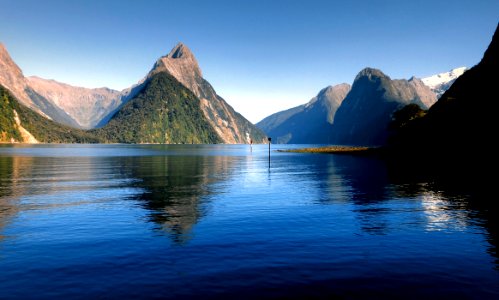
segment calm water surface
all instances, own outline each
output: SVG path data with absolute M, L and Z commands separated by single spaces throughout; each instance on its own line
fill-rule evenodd
M 36 146 L 0 146 L 0 299 L 193 298 L 343 298 L 442 298 L 487 299 L 499 297 L 499 279 L 496 212 L 482 203 L 487 202 L 474 195 L 441 186 L 431 180 L 407 180 L 392 172 L 383 162 L 373 158 L 336 155 L 299 154 L 273 152 L 270 170 L 267 146 L 218 146 L 41 145 Z

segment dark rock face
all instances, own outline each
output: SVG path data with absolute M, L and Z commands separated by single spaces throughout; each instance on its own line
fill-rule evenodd
M 317 96 L 313 98 L 306 104 L 274 114 L 260 121 L 257 126 L 269 135 L 278 143 L 307 144 L 323 144 L 330 143 L 330 134 L 334 117 L 338 108 L 350 90 L 350 85 L 344 83 L 334 86 L 330 86 L 321 90 Z
M 417 152 L 430 158 L 438 159 L 455 158 L 459 157 L 459 161 L 469 161 L 489 156 L 485 154 L 494 151 L 485 144 L 497 136 L 498 95 L 497 88 L 499 81 L 498 71 L 499 65 L 499 26 L 495 32 L 491 42 L 480 63 L 473 67 L 458 78 L 454 83 L 430 109 L 424 117 L 407 125 L 392 141 L 390 146 L 401 152 Z
M 434 93 L 418 79 L 404 80 L 393 80 L 379 70 L 370 68 L 366 68 L 357 75 L 350 91 L 336 113 L 333 125 L 331 137 L 331 143 L 342 145 L 381 145 L 385 144 L 388 137 L 388 124 L 390 123 L 393 113 L 404 106 L 412 103 L 416 104 L 423 108 L 433 101 L 435 97 Z

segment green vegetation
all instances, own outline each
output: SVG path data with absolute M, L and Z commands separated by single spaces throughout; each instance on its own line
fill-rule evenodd
M 99 143 L 100 141 L 98 138 L 86 131 L 74 128 L 60 124 L 46 118 L 19 104 L 18 105 L 18 110 L 22 126 L 36 138 L 39 142 L 46 143 Z
M 4 143 L 6 142 L 10 142 L 13 140 L 18 141 L 22 141 L 22 136 L 15 122 L 15 116 L 13 106 L 13 102 L 16 101 L 12 99 L 6 89 L 0 86 L 0 111 L 2 112 L 0 115 L 0 142 Z
M 409 104 L 400 109 L 393 113 L 392 121 L 389 125 L 389 129 L 399 129 L 405 126 L 409 123 L 417 119 L 421 118 L 425 116 L 428 110 L 423 110 L 419 105 L 415 104 Z
M 89 131 L 105 143 L 166 143 L 170 144 L 179 143 L 218 143 L 222 141 L 206 119 L 200 107 L 200 100 L 191 92 L 170 75 L 166 73 L 158 73 L 151 78 L 140 93 L 121 108 L 105 127 Z
M 221 142 L 220 138 L 209 124 L 200 108 L 200 100 L 190 91 L 171 76 L 165 73 L 159 73 L 152 77 L 140 93 L 121 108 L 105 127 L 87 131 L 70 127 L 53 122 L 19 103 L 6 89 L 0 86 L 0 142 L 24 142 L 22 134 L 16 123 L 14 110 L 17 112 L 22 126 L 40 142 L 45 143 L 217 143 Z
M 22 135 L 16 123 L 14 110 L 17 113 L 22 127 L 32 134 L 39 142 L 46 143 L 95 143 L 99 141 L 96 138 L 87 132 L 67 126 L 59 124 L 42 116 L 21 104 L 4 88 L 0 85 L 0 108 L 2 113 L 0 115 L 0 142 L 24 142 Z

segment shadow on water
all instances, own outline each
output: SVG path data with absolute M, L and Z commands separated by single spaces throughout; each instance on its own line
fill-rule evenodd
M 368 234 L 375 235 L 385 235 L 390 229 L 390 222 L 391 210 L 383 205 L 383 203 L 394 196 L 390 186 L 386 167 L 383 161 L 366 157 L 357 157 L 346 155 L 335 155 L 330 157 L 329 164 L 329 172 L 341 180 L 341 184 L 348 187 L 349 191 L 349 201 L 354 207 L 352 210 L 356 215 L 362 231 Z
M 328 158 L 330 167 L 330 175 L 341 179 L 341 184 L 348 186 L 351 192 L 351 201 L 357 207 L 353 210 L 358 213 L 358 219 L 366 233 L 373 234 L 383 234 L 390 230 L 389 223 L 382 217 L 390 212 L 379 205 L 372 209 L 369 205 L 375 203 L 381 204 L 387 201 L 394 201 L 398 198 L 413 198 L 418 200 L 422 205 L 421 209 L 428 210 L 436 220 L 429 220 L 444 223 L 451 218 L 458 218 L 459 222 L 476 224 L 485 228 L 488 234 L 487 239 L 491 246 L 488 251 L 496 260 L 496 269 L 499 265 L 499 225 L 497 218 L 499 211 L 495 192 L 488 173 L 475 169 L 454 167 L 445 169 L 428 168 L 424 165 L 417 165 L 401 161 L 389 161 L 372 157 L 358 157 L 346 155 L 332 155 Z
M 392 161 L 370 156 L 332 155 L 324 154 L 299 154 L 294 157 L 287 157 L 286 162 L 309 170 L 307 175 L 312 183 L 317 183 L 316 189 L 319 191 L 316 202 L 324 205 L 342 203 L 352 203 L 352 210 L 363 233 L 371 235 L 386 235 L 402 224 L 413 222 L 426 227 L 429 231 L 443 229 L 447 226 L 460 226 L 477 225 L 485 229 L 487 233 L 486 237 L 491 247 L 487 251 L 496 259 L 496 266 L 499 266 L 499 230 L 497 216 L 499 211 L 493 184 L 487 173 L 476 169 L 462 168 L 458 165 L 454 168 L 441 169 L 429 168 L 425 165 L 417 165 L 404 161 Z M 423 212 L 420 220 L 404 220 L 404 211 L 418 210 Z M 393 220 L 396 214 L 402 216 L 397 220 Z M 298 176 L 305 176 L 301 172 Z
M 432 162 L 432 161 L 417 165 L 413 161 L 401 160 L 388 160 L 386 164 L 389 176 L 390 182 L 404 187 L 403 192 L 423 193 L 428 191 L 448 201 L 449 205 L 454 209 L 458 209 L 465 215 L 467 220 L 473 220 L 488 231 L 487 239 L 491 246 L 488 251 L 495 259 L 496 269 L 499 269 L 499 223 L 497 219 L 499 212 L 499 203 L 497 199 L 497 190 L 494 176 L 490 176 L 492 169 L 482 163 L 478 164 L 469 163 L 470 158 L 466 158 L 468 164 L 460 164 L 458 160 L 442 163 Z

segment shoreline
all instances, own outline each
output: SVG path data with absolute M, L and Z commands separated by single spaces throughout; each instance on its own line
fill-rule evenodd
M 371 154 L 375 152 L 378 148 L 369 147 L 355 146 L 326 146 L 322 147 L 307 148 L 289 149 L 281 149 L 276 151 L 280 152 L 303 153 L 312 153 L 335 154 Z

